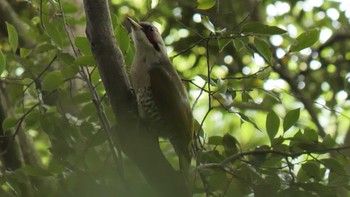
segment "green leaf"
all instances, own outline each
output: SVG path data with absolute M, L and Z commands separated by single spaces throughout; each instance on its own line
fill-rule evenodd
M 97 116 L 97 113 L 95 105 L 91 102 L 89 103 L 88 103 L 81 108 L 81 118 L 85 118 Z
M 251 123 L 254 127 L 260 131 L 262 131 L 260 129 L 254 121 L 249 117 L 242 113 L 238 112 L 237 114 L 238 114 L 241 119 L 241 120 Z
M 43 132 L 44 131 L 49 137 L 53 137 L 52 136 L 55 131 L 55 128 L 53 123 L 52 125 L 53 120 L 54 119 L 49 117 L 51 116 L 47 116 L 48 115 L 44 116 L 41 116 L 40 121 L 39 119 L 40 123 L 40 126 Z
M 322 164 L 323 165 L 327 168 L 332 172 L 334 172 L 340 175 L 345 175 L 347 174 L 345 170 L 343 165 L 337 160 L 333 158 L 327 158 L 325 159 L 321 159 L 320 161 Z
M 216 92 L 213 94 L 213 98 L 215 98 L 218 102 L 219 100 L 219 103 L 225 106 L 229 106 L 231 105 L 233 101 L 232 97 L 230 93 L 224 93 Z
M 62 34 L 66 33 L 63 31 L 59 31 L 56 25 L 55 25 L 51 23 L 47 23 L 46 25 L 45 23 L 46 30 L 47 31 L 45 31 L 52 40 L 56 45 L 57 46 L 61 48 L 63 48 L 63 41 Z
M 285 132 L 298 121 L 300 114 L 300 108 L 298 108 L 293 110 L 292 110 L 287 113 L 285 117 L 283 122 L 283 126 L 284 132 Z
M 272 71 L 272 68 L 270 67 L 266 67 L 268 68 L 265 68 L 260 72 L 257 73 L 257 77 L 261 80 L 263 80 L 268 79 Z
M 308 47 L 312 46 L 315 42 L 319 40 L 320 29 L 314 29 L 303 33 L 296 38 L 296 43 L 291 46 L 289 51 L 292 52 L 299 51 Z
M 85 37 L 77 37 L 75 40 L 75 44 L 76 46 L 83 54 L 88 55 L 92 55 L 91 46 L 87 38 Z
M 18 119 L 10 117 L 7 117 L 2 123 L 2 129 L 5 131 L 10 129 L 15 126 L 16 126 L 16 125 L 18 121 Z
M 126 53 L 125 58 L 125 62 L 128 68 L 130 68 L 132 64 L 134 56 L 134 49 L 133 47 L 129 47 L 128 51 Z
M 13 52 L 17 52 L 16 51 L 18 47 L 18 34 L 14 26 L 6 22 L 7 30 L 8 34 L 8 38 L 10 46 L 11 47 Z
M 208 151 L 199 153 L 199 156 L 198 154 L 200 161 L 202 161 L 204 163 L 215 163 L 213 162 L 217 163 L 220 162 L 225 159 L 217 150 L 211 150 L 213 151 Z
M 222 143 L 222 139 L 224 139 L 220 136 L 212 136 L 208 138 L 208 144 L 211 145 L 221 145 Z
M 44 90 L 51 91 L 58 88 L 63 82 L 64 81 L 64 77 L 63 77 L 61 72 L 59 71 L 53 71 L 45 75 L 42 82 L 42 89 Z
M 228 179 L 226 173 L 224 171 L 217 169 L 216 169 L 213 174 L 212 174 L 209 176 L 207 176 L 208 184 L 214 191 L 219 190 L 223 191 L 225 189 L 225 185 L 227 185 Z
M 92 98 L 91 93 L 89 92 L 80 92 L 82 93 L 77 93 L 77 94 L 73 96 L 73 101 L 79 104 L 89 102 L 91 102 Z
M 40 53 L 47 52 L 51 50 L 56 49 L 56 47 L 51 44 L 47 43 L 44 43 L 46 42 L 40 44 L 36 47 L 35 51 L 36 53 Z
M 245 102 L 250 102 L 254 103 L 254 100 L 253 99 L 247 91 L 243 91 L 242 94 L 242 101 Z
M 318 136 L 317 132 L 314 129 L 306 128 L 304 130 L 304 135 L 305 139 L 306 139 L 311 142 L 316 143 L 318 142 Z
M 272 51 L 269 44 L 265 41 L 257 38 L 255 40 L 254 38 L 254 43 L 259 53 L 264 57 L 265 61 L 267 61 L 269 63 L 271 62 L 272 56 Z
M 333 148 L 336 144 L 335 139 L 329 134 L 328 134 L 323 138 L 322 145 L 323 146 L 327 148 Z
M 198 6 L 197 4 L 197 9 L 206 10 L 207 10 L 213 7 L 214 5 L 215 7 L 216 1 L 217 0 L 197 0 Z
M 83 136 L 88 138 L 92 137 L 90 138 L 94 137 L 94 133 L 95 129 L 92 123 L 85 121 L 83 122 L 82 123 L 79 128 L 80 128 L 80 131 Z M 102 133 L 104 132 L 98 131 Z
M 107 141 L 107 136 L 104 132 L 100 131 L 99 131 L 90 138 L 91 140 L 91 146 L 94 147 L 92 146 L 97 146 L 102 144 Z
M 280 99 L 278 94 L 272 91 L 265 90 L 261 88 L 257 88 L 260 89 L 258 90 L 263 92 L 270 97 L 275 100 L 279 103 L 283 102 L 280 100 L 282 99 Z M 265 96 L 264 103 L 266 99 L 268 102 L 271 102 L 270 98 L 266 97 Z
M 309 161 L 307 162 L 301 166 L 301 168 L 298 173 L 297 177 L 298 181 L 302 183 L 302 182 L 306 182 L 310 180 L 310 178 L 315 178 L 313 179 L 319 180 L 321 179 L 320 175 L 321 175 L 320 171 L 320 167 L 319 163 L 318 163 L 314 161 Z
M 287 32 L 287 31 L 275 26 L 270 26 L 257 22 L 249 22 L 251 23 L 246 23 L 242 28 L 241 32 L 244 33 L 262 34 L 266 35 L 283 34 Z
M 245 46 L 249 43 L 249 39 L 246 37 L 240 37 L 242 38 L 237 38 L 233 39 L 233 44 L 234 48 L 238 51 L 240 51 L 246 48 Z
M 39 122 L 39 120 L 41 116 L 38 110 L 33 110 L 35 111 L 32 111 L 27 115 L 25 119 L 26 127 L 27 128 L 33 127 L 34 126 L 38 124 Z
M 273 142 L 272 141 L 276 135 L 278 131 L 280 123 L 280 120 L 276 113 L 273 111 L 272 111 L 267 115 L 266 122 L 266 129 L 271 142 Z
M 30 55 L 32 51 L 31 49 L 21 48 L 20 49 L 20 57 L 23 58 L 24 58 Z
M 79 71 L 79 67 L 76 65 L 63 65 L 62 70 L 61 68 L 61 72 L 65 79 L 69 79 L 74 77 Z
M 207 29 L 214 34 L 215 34 L 215 27 L 211 21 L 210 20 L 208 16 L 202 16 L 202 21 L 201 21 L 205 28 Z
M 3 54 L 1 50 L 0 51 L 0 77 L 2 73 L 5 69 L 6 67 L 6 58 L 4 54 Z
M 58 59 L 63 61 L 66 65 L 69 65 L 74 64 L 75 58 L 71 55 L 68 53 L 59 53 L 58 55 Z
M 81 56 L 77 58 L 76 58 L 74 63 L 77 65 L 92 66 L 96 65 L 96 63 L 94 57 L 91 55 L 83 55 L 85 56 Z
M 235 154 L 237 154 L 239 149 L 239 144 L 236 138 L 231 135 L 228 133 L 227 133 L 223 136 L 222 140 L 222 144 L 224 147 L 226 155 L 229 156 Z
M 219 52 L 222 52 L 225 47 L 229 45 L 228 44 L 232 42 L 232 40 L 230 39 L 218 39 Z
M 126 29 L 120 24 L 115 29 L 115 35 L 119 46 L 122 52 L 125 54 L 127 53 L 130 46 L 130 41 L 128 33 Z

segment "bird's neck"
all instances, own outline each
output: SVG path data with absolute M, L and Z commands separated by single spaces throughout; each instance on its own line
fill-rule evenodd
M 150 48 L 150 46 L 144 46 L 146 45 L 142 43 L 138 43 L 138 46 L 135 47 L 135 56 L 140 57 L 142 61 L 147 61 L 147 63 L 160 63 L 165 61 L 169 61 L 169 59 L 167 53 L 166 48 L 163 44 L 163 46 L 160 46 L 160 51 L 158 51 L 154 48 Z

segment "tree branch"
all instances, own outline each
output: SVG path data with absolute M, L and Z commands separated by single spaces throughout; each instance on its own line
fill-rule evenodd
M 147 128 L 138 118 L 136 99 L 131 90 L 131 86 L 126 73 L 124 65 L 124 59 L 115 39 L 107 1 L 84 0 L 84 5 L 87 21 L 86 33 L 91 45 L 92 51 L 97 64 L 100 75 L 117 121 L 117 125 L 115 131 L 116 142 L 120 144 L 123 151 L 138 167 L 142 171 L 143 175 L 159 196 L 190 196 L 188 186 L 183 175 L 174 170 L 163 154 L 159 146 L 158 137 L 151 134 L 146 128 Z

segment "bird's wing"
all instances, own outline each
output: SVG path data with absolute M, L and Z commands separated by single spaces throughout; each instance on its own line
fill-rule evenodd
M 193 135 L 193 118 L 192 111 L 190 107 L 188 99 L 181 80 L 178 76 L 175 70 L 172 74 L 176 76 L 171 76 L 171 73 L 167 72 L 165 68 L 158 66 L 160 67 L 155 67 L 149 70 L 152 93 L 157 106 L 162 116 L 166 122 L 170 126 L 176 130 L 177 130 L 175 136 L 179 136 L 183 142 L 187 144 L 185 145 L 189 148 Z

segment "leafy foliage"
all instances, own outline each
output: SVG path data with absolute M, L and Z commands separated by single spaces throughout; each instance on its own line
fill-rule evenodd
M 192 162 L 191 179 L 195 196 L 346 196 L 349 192 L 349 95 L 349 37 L 345 30 L 349 25 L 348 15 L 337 2 L 322 2 L 311 9 L 303 6 L 304 1 L 264 1 L 256 4 L 253 9 L 250 1 L 231 1 L 200 0 L 196 1 L 146 1 L 142 3 L 114 1 L 110 3 L 116 40 L 125 58 L 126 68 L 130 66 L 135 53 L 127 31 L 128 27 L 123 21 L 127 15 L 157 22 L 173 63 L 182 75 L 193 105 L 193 112 L 197 120 L 196 139 L 193 145 L 196 153 Z M 153 192 L 135 165 L 112 147 L 108 133 L 116 122 L 103 87 L 89 41 L 79 28 L 86 23 L 84 16 L 79 15 L 79 6 L 69 1 L 46 1 L 41 7 L 39 1 L 23 1 L 21 6 L 11 5 L 30 32 L 24 36 L 17 25 L 6 22 L 5 32 L 0 33 L 0 85 L 6 92 L 1 91 L 1 99 L 12 101 L 5 118 L 0 114 L 2 128 L 0 144 L 6 139 L 25 131 L 34 142 L 42 166 L 28 163 L 16 169 L 7 169 L 5 157 L 1 162 L 0 196 L 24 195 L 25 177 L 29 177 L 37 196 L 45 196 L 49 193 L 55 196 L 127 196 L 131 193 L 136 196 L 154 196 Z M 160 144 L 166 157 L 177 168 L 177 157 L 167 140 L 162 140 Z M 36 43 L 32 46 L 25 44 L 28 40 Z

